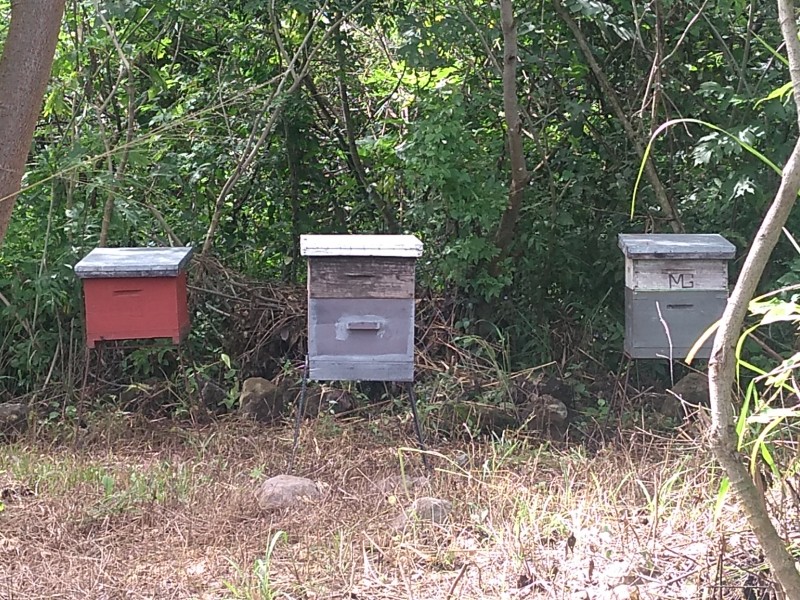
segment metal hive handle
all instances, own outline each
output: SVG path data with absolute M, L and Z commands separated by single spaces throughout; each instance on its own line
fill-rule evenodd
M 376 331 L 380 329 L 381 323 L 378 321 L 355 321 L 347 323 L 346 328 L 349 330 Z

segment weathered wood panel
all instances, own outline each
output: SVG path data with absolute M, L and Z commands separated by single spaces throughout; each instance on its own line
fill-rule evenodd
M 318 381 L 383 381 L 410 382 L 414 380 L 414 361 L 355 360 L 316 358 L 309 358 L 309 378 Z
M 664 358 L 683 359 L 699 337 L 714 323 L 721 317 L 727 302 L 727 292 L 723 290 L 691 291 L 636 291 L 626 287 L 625 294 L 625 352 L 632 358 Z M 709 339 L 697 354 L 697 358 L 709 358 L 713 339 Z M 669 333 L 665 331 L 664 322 Z
M 648 290 L 728 290 L 728 265 L 726 260 L 696 260 L 668 259 L 646 260 L 626 259 L 626 287 L 635 290 L 643 291 Z
M 310 298 L 390 298 L 413 299 L 415 292 L 415 260 L 411 258 L 383 257 L 313 257 L 308 259 L 308 285 Z
M 95 248 L 73 267 L 77 278 L 152 277 L 174 277 L 186 269 L 193 253 L 193 248 L 187 247 L 153 248 L 143 247 L 133 248 Z

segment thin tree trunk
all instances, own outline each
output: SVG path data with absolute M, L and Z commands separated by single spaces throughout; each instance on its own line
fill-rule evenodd
M 124 176 L 130 154 L 130 150 L 135 130 L 135 117 L 136 113 L 135 98 L 135 86 L 133 72 L 128 68 L 128 77 L 127 94 L 128 98 L 127 111 L 127 123 L 124 143 L 119 160 L 115 169 L 113 165 L 113 157 L 110 157 L 112 166 L 110 173 L 114 181 L 108 193 L 104 210 L 98 246 L 103 247 L 107 246 L 116 197 L 119 192 L 119 185 Z M 116 134 L 115 138 L 120 137 Z
M 344 34 L 338 25 L 333 37 L 336 51 L 338 66 L 337 80 L 340 97 L 342 114 L 342 120 L 346 137 L 346 150 L 350 156 L 354 174 L 367 197 L 377 208 L 383 217 L 385 226 L 390 233 L 398 233 L 400 229 L 393 207 L 379 191 L 372 186 L 360 157 L 357 144 L 355 128 L 350 108 L 350 104 L 346 81 L 347 61 L 344 44 Z
M 501 0 L 501 23 L 504 47 L 502 79 L 503 83 L 503 106 L 505 117 L 511 172 L 511 178 L 506 209 L 501 218 L 495 237 L 495 244 L 500 252 L 492 267 L 492 271 L 496 272 L 502 260 L 507 257 L 514 237 L 525 194 L 525 190 L 530 178 L 526 164 L 521 131 L 520 109 L 518 101 L 516 79 L 518 56 L 517 31 L 512 0 Z
M 289 173 L 289 192 L 291 211 L 292 246 L 290 252 L 291 261 L 285 266 L 284 281 L 295 281 L 300 254 L 299 243 L 301 232 L 300 220 L 301 216 L 301 203 L 300 196 L 301 176 L 303 160 L 303 152 L 297 140 L 299 133 L 296 127 L 291 126 L 289 120 L 284 117 L 283 122 L 287 165 Z
M 11 2 L 11 20 L 0 63 L 0 245 L 3 240 L 9 224 L 14 203 L 19 192 L 28 154 L 50 74 L 65 4 L 65 0 L 17 0 Z
M 643 141 L 634 129 L 614 89 L 611 85 L 594 56 L 592 50 L 577 23 L 563 6 L 560 0 L 553 0 L 556 11 L 573 34 L 599 86 L 601 92 L 610 105 L 613 112 L 622 125 L 627 137 L 635 149 L 640 161 L 644 156 L 644 145 Z M 674 233 L 682 233 L 684 228 L 677 211 L 658 176 L 651 158 L 649 156 L 645 164 L 645 174 L 653 189 L 656 200 L 661 208 L 664 217 L 669 223 Z
M 307 89 L 311 97 L 317 106 L 319 118 L 324 122 L 328 129 L 329 134 L 336 138 L 345 156 L 349 168 L 354 172 L 354 167 L 352 163 L 352 159 L 348 150 L 348 142 L 342 134 L 338 125 L 337 118 L 334 110 L 325 96 L 321 94 L 315 85 L 312 78 L 308 77 L 304 79 L 303 84 Z M 339 200 L 335 195 L 331 200 L 332 204 L 332 209 L 335 219 L 335 225 L 339 227 L 341 231 L 346 231 L 348 218 Z
M 713 346 L 709 366 L 709 381 L 712 418 L 711 432 L 711 448 L 729 478 L 731 490 L 738 496 L 774 574 L 789 599 L 800 599 L 800 575 L 791 556 L 768 514 L 763 495 L 756 487 L 745 464 L 745 459 L 737 450 L 732 404 L 735 373 L 735 346 L 747 313 L 749 302 L 755 294 L 757 285 L 800 191 L 800 140 L 799 138 L 782 172 L 781 183 L 775 198 L 760 226 L 720 322 Z M 792 0 L 778 0 L 780 24 L 786 45 L 795 100 L 800 126 L 800 46 Z
M 284 73 L 278 77 L 278 84 L 263 108 L 252 129 L 244 150 L 234 169 L 223 185 L 216 199 L 210 223 L 201 250 L 202 255 L 208 254 L 212 247 L 215 234 L 221 220 L 224 203 L 241 177 L 252 165 L 258 156 L 261 148 L 271 133 L 284 107 L 280 100 L 281 96 L 290 97 L 300 87 L 310 68 L 312 58 L 330 37 L 341 22 L 360 8 L 367 0 L 359 0 L 343 17 L 331 24 L 314 47 L 310 47 L 312 35 L 321 21 L 321 13 L 313 18 L 304 38 L 294 55 L 290 58 L 286 54 L 280 35 L 276 16 L 274 12 L 274 2 L 271 6 L 271 16 L 278 46 L 287 63 Z M 260 123 L 264 118 L 268 119 L 257 138 Z M 286 90 L 284 88 L 291 78 L 292 82 Z

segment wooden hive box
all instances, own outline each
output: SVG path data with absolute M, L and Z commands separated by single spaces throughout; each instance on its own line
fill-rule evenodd
M 422 254 L 423 244 L 413 235 L 302 235 L 301 240 L 301 254 L 308 257 L 308 334 L 309 378 L 316 380 L 351 380 L 411 382 L 414 377 L 415 260 Z
M 192 253 L 191 247 L 171 248 L 96 248 L 74 266 L 75 275 L 83 280 L 86 318 L 87 347 L 94 348 L 97 341 L 110 340 L 168 338 L 177 344 L 186 336 L 190 327 L 187 302 L 186 269 Z
M 728 261 L 735 256 L 735 246 L 718 234 L 619 234 L 619 246 L 625 255 L 625 352 L 632 358 L 664 358 L 683 359 L 701 335 L 722 316 L 728 297 Z M 699 358 L 709 358 L 712 341 L 710 337 L 695 356 Z

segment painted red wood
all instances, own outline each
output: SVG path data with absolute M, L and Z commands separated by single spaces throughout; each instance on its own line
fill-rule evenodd
M 85 301 L 87 346 L 95 348 L 96 342 L 106 340 L 167 338 L 178 344 L 186 335 L 190 328 L 186 287 L 186 273 L 182 272 L 174 277 L 129 277 L 89 278 L 83 280 Z

